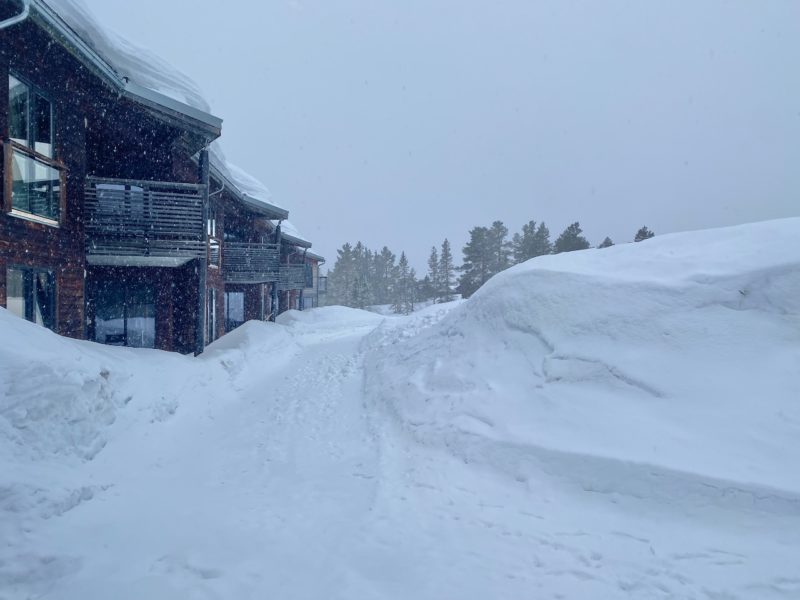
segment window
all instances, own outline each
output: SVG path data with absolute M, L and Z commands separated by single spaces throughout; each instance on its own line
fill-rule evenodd
M 217 268 L 221 266 L 221 244 L 219 238 L 217 238 L 217 212 L 216 205 L 209 205 L 207 223 L 208 249 L 208 262 L 209 266 Z
M 213 342 L 216 338 L 217 328 L 216 309 L 217 305 L 216 300 L 216 289 L 209 289 L 207 299 L 206 320 L 206 344 Z
M 45 326 L 49 329 L 54 330 L 56 325 L 55 310 L 55 278 L 53 273 L 49 271 L 19 268 L 7 268 L 7 307 L 10 312 L 29 321 Z
M 225 331 L 229 332 L 243 324 L 245 320 L 244 315 L 244 292 L 225 292 Z
M 55 158 L 54 145 L 53 107 L 49 100 L 29 85 L 13 75 L 9 75 L 9 124 L 10 146 L 5 153 L 7 177 L 11 178 L 11 194 L 10 210 L 37 216 L 52 221 L 59 220 L 63 187 L 62 183 L 63 167 Z
M 96 282 L 90 293 L 90 299 L 95 308 L 93 335 L 90 331 L 90 337 L 100 343 L 141 348 L 155 348 L 156 334 L 156 295 L 154 289 L 142 282 L 121 282 L 114 280 Z

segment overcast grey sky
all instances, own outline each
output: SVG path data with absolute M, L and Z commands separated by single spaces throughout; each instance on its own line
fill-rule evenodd
M 800 215 L 800 0 L 573 1 L 569 0 L 243 0 L 226 4 L 207 0 L 86 0 L 102 23 L 155 52 L 197 81 L 224 125 L 223 138 L 227 156 L 270 186 L 276 201 L 290 209 L 292 221 L 332 263 L 342 242 L 361 240 L 373 248 L 386 244 L 398 253 L 404 248 L 415 266 L 422 270 L 430 247 L 448 236 L 459 255 L 469 229 L 501 218 L 513 233 L 530 219 L 547 221 L 553 236 L 577 219 L 594 245 L 608 235 L 618 242 L 629 240 L 643 223 L 660 233 Z

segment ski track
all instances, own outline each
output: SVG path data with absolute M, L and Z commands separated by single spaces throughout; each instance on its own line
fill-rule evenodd
M 563 476 L 537 463 L 514 467 L 513 449 L 500 447 L 476 434 L 435 438 L 417 435 L 391 408 L 365 393 L 364 358 L 435 323 L 445 313 L 428 311 L 421 317 L 383 320 L 377 325 L 315 333 L 297 329 L 298 352 L 293 358 L 248 380 L 233 402 L 215 402 L 211 371 L 205 385 L 190 386 L 176 415 L 137 437 L 132 430 L 78 469 L 84 485 L 63 492 L 64 499 L 26 513 L 25 523 L 13 532 L 14 548 L 0 551 L 0 599 L 223 598 L 394 599 L 576 598 L 795 599 L 800 597 L 800 510 L 790 507 L 776 513 L 737 505 L 722 510 L 710 503 L 651 502 L 645 488 L 636 494 L 602 493 L 565 484 Z M 0 491 L 0 510 L 28 510 L 14 494 Z M 477 431 L 492 424 L 480 422 L 470 426 Z

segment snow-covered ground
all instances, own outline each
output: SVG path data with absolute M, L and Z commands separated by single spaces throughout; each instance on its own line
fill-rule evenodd
M 800 599 L 800 218 L 718 230 L 658 237 L 640 244 L 535 259 L 499 275 L 467 302 L 430 306 L 406 318 L 335 307 L 282 315 L 279 324 L 249 323 L 215 343 L 198 359 L 155 351 L 114 348 L 60 338 L 0 310 L 0 505 L 0 599 L 375 599 L 547 599 L 687 598 L 691 599 Z

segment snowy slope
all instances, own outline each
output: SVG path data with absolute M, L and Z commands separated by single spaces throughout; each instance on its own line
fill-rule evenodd
M 568 453 L 552 460 L 574 461 L 581 454 L 641 463 L 643 472 L 658 468 L 729 480 L 757 494 L 767 494 L 766 487 L 786 490 L 794 503 L 800 493 L 800 401 L 800 219 L 659 237 L 644 243 L 535 259 L 497 276 L 438 327 L 380 360 L 375 377 L 401 383 L 400 388 L 377 390 L 419 434 L 435 438 L 450 433 L 462 433 Z M 597 485 L 610 485 L 598 477 L 598 465 L 591 464 L 587 475 Z
M 354 599 L 590 598 L 787 599 L 800 598 L 800 490 L 798 481 L 800 370 L 800 218 L 718 230 L 659 237 L 639 244 L 536 259 L 498 276 L 467 302 L 434 305 L 405 318 L 336 307 L 282 314 L 278 324 L 249 323 L 215 343 L 199 358 L 104 347 L 60 338 L 0 311 L 0 461 L 0 599 Z

